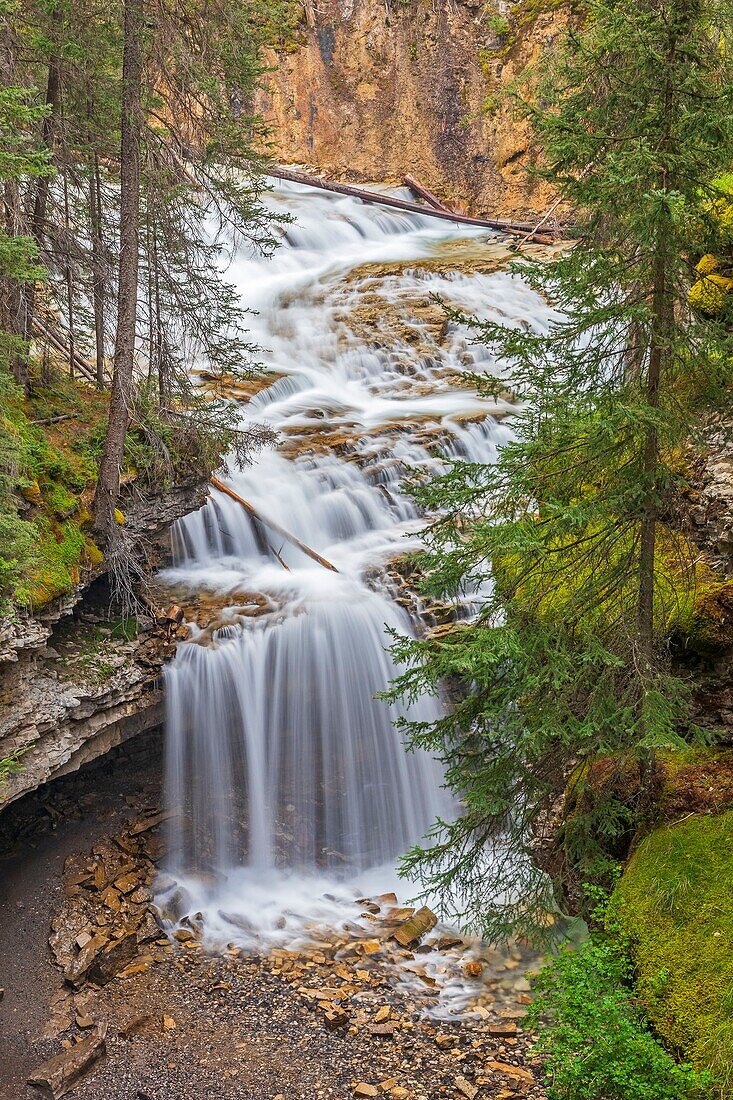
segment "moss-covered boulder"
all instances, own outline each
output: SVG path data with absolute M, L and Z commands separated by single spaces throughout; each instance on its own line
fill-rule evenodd
M 641 842 L 628 863 L 611 901 L 610 919 L 619 923 L 628 940 L 638 972 L 638 990 L 645 1003 L 651 1022 L 662 1038 L 697 1066 L 712 1070 L 722 1098 L 733 1098 L 733 810 L 717 816 L 695 815 L 654 831 Z

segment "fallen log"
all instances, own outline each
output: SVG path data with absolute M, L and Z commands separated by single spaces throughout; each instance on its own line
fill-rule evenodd
M 319 177 L 278 167 L 268 169 L 268 174 L 272 177 L 350 196 L 367 203 L 371 203 L 456 223 L 492 229 L 502 232 L 510 231 L 533 234 L 534 226 L 524 223 L 516 223 L 507 220 L 476 218 L 426 207 L 417 203 L 348 185 L 325 180 Z
M 79 419 L 76 414 L 62 414 L 55 416 L 31 421 L 31 424 L 35 426 L 48 425 L 54 424 L 62 421 Z
M 71 358 L 69 348 L 61 336 L 54 331 L 36 316 L 33 316 L 32 325 L 36 332 L 50 343 L 68 360 Z M 96 372 L 92 366 L 77 353 L 73 355 L 73 366 L 90 381 L 96 382 Z
M 431 206 L 435 209 L 448 213 L 453 213 L 450 207 L 444 203 L 430 191 L 422 185 L 412 176 L 408 174 L 404 178 L 405 185 L 414 193 L 421 197 Z
M 211 483 L 213 487 L 229 496 L 243 507 L 252 517 L 271 530 L 275 532 L 295 546 L 312 559 L 316 561 L 325 568 L 335 572 L 340 572 L 334 565 L 291 533 L 279 525 L 276 521 L 266 518 L 259 510 L 216 477 L 211 477 Z M 275 553 L 279 560 L 279 555 Z

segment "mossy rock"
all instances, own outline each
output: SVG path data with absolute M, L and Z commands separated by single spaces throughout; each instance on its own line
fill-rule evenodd
M 689 292 L 688 299 L 690 306 L 700 313 L 708 317 L 718 317 L 727 311 L 731 293 L 733 289 L 733 279 L 717 274 L 707 274 L 694 283 Z
M 700 1068 L 707 1068 L 714 1074 L 720 1098 L 733 1099 L 733 872 L 733 810 L 718 816 L 697 815 L 658 829 L 645 838 L 631 858 L 614 893 L 609 911 L 609 920 L 620 925 L 628 940 L 637 969 L 638 987 L 653 1026 L 663 1039 Z

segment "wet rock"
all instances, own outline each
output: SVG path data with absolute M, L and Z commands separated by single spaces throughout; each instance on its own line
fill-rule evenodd
M 130 894 L 140 886 L 139 875 L 133 871 L 115 880 L 114 885 L 116 890 L 125 895 Z
M 137 836 L 150 830 L 156 827 L 165 821 L 175 816 L 179 816 L 179 811 L 174 809 L 169 811 L 159 812 L 152 815 L 136 823 L 130 830 L 130 836 Z
M 412 917 L 397 928 L 392 934 L 392 938 L 396 940 L 401 946 L 406 947 L 420 939 L 437 924 L 437 917 L 426 907 L 422 907 Z
M 171 875 L 161 872 L 156 874 L 154 882 L 155 890 L 158 895 L 162 895 L 172 889 L 176 886 L 176 881 Z
M 136 929 L 137 941 L 139 945 L 143 945 L 159 938 L 161 932 L 161 928 L 152 911 L 149 908 L 145 913 L 141 922 Z
M 92 1035 L 49 1059 L 40 1066 L 27 1081 L 28 1085 L 36 1089 L 45 1097 L 56 1100 L 65 1095 L 87 1074 L 88 1074 L 106 1053 L 106 1045 L 104 1031 L 98 1034 Z
M 488 1033 L 491 1037 L 500 1038 L 512 1038 L 517 1036 L 517 1026 L 515 1022 L 507 1020 L 497 1023 L 488 1024 Z
M 64 971 L 64 979 L 73 985 L 80 985 L 85 979 L 98 954 L 102 951 L 109 941 L 107 937 L 100 933 L 89 938 L 76 957 L 72 959 Z
M 137 940 L 135 932 L 131 932 L 113 941 L 102 935 L 94 936 L 67 969 L 64 974 L 67 981 L 76 986 L 80 985 L 85 981 L 91 981 L 98 985 L 103 985 L 108 982 L 132 960 L 137 953 Z
M 192 899 L 189 893 L 182 887 L 178 887 L 166 900 L 164 905 L 163 914 L 166 919 L 177 921 L 189 912 L 192 906 Z

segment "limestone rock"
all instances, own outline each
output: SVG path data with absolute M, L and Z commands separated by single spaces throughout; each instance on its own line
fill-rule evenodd
M 413 916 L 398 927 L 392 934 L 392 938 L 396 940 L 401 946 L 406 947 L 419 940 L 437 924 L 437 917 L 426 907 L 422 907 Z
M 455 1086 L 461 1094 L 469 1100 L 474 1100 L 478 1092 L 478 1087 L 470 1082 L 463 1076 L 456 1077 L 454 1082 Z
M 67 1094 L 99 1061 L 106 1054 L 106 1045 L 104 1032 L 92 1035 L 49 1059 L 40 1066 L 27 1081 L 28 1085 L 40 1091 L 43 1096 L 55 1100 Z

